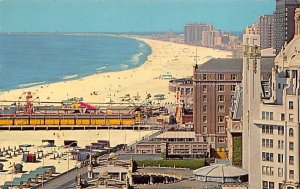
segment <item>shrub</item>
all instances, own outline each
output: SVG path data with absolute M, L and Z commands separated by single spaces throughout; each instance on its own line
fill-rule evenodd
M 208 164 L 208 160 L 210 159 L 192 159 L 174 160 L 167 160 L 161 159 L 163 160 L 141 160 L 135 161 L 137 166 L 140 167 L 160 167 L 181 168 L 185 168 L 192 169 L 192 170 L 200 168 Z

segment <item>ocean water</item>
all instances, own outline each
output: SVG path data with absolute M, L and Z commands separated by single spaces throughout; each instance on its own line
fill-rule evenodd
M 117 71 L 138 67 L 146 61 L 147 57 L 151 52 L 151 48 L 144 42 L 133 39 L 122 37 L 117 37 L 100 35 L 60 34 L 0 34 L 0 91 L 8 90 L 16 88 L 21 88 L 44 83 L 50 83 L 65 80 L 76 79 L 93 74 L 98 73 Z

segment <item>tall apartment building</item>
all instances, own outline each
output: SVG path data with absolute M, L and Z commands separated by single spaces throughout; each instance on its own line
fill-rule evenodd
M 196 141 L 209 142 L 213 148 L 227 148 L 226 137 L 227 137 L 226 130 L 225 116 L 229 115 L 229 110 L 235 91 L 236 86 L 241 83 L 242 79 L 243 62 L 242 59 L 212 59 L 205 63 L 195 67 L 193 75 L 193 89 L 194 93 L 193 108 L 193 119 Z M 263 58 L 264 71 L 262 75 L 264 80 L 268 80 L 270 76 L 270 71 L 272 68 L 274 58 Z
M 243 168 L 249 171 L 249 188 L 254 189 L 296 189 L 300 187 L 300 145 L 300 130 L 299 126 L 300 120 L 300 105 L 299 101 L 300 97 L 300 79 L 300 9 L 297 9 L 295 16 L 296 24 L 295 36 L 285 48 L 284 50 L 279 53 L 275 59 L 275 65 L 272 71 L 271 89 L 270 98 L 262 98 L 261 81 L 260 73 L 261 71 L 260 43 L 259 35 L 253 34 L 245 34 L 243 39 L 244 43 L 243 78 L 243 161 Z
M 294 29 L 294 23 L 295 9 L 300 7 L 300 0 L 276 0 L 276 10 L 274 13 L 275 17 L 274 21 L 275 23 L 275 27 L 274 31 L 275 39 L 274 49 L 276 49 L 277 54 L 279 53 L 286 41 L 288 44 L 294 36 L 295 27 Z
M 259 17 L 259 24 L 258 22 L 259 29 L 259 33 L 261 41 L 261 49 L 263 49 L 270 48 L 274 46 L 274 15 L 264 15 Z
M 204 23 L 195 23 L 191 24 L 186 24 L 184 27 L 184 33 L 185 43 L 189 44 L 193 44 L 200 45 L 202 41 L 202 32 L 205 31 L 211 31 L 213 30 L 213 26 L 212 24 Z

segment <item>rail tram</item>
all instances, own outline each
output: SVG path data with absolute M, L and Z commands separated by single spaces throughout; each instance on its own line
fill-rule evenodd
M 66 125 L 135 125 L 138 120 L 135 115 L 125 114 L 127 115 L 120 114 L 116 115 L 112 114 L 113 115 L 92 114 L 88 115 L 86 114 L 82 115 L 72 114 L 33 114 L 29 115 L 23 114 L 2 114 L 0 117 L 0 126 L 9 125 Z

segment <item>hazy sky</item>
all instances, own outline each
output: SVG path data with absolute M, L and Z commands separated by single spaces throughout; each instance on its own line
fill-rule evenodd
M 271 14 L 275 8 L 275 0 L 0 0 L 0 31 L 5 32 L 51 32 L 55 31 L 62 32 L 144 32 L 165 31 L 170 28 L 176 31 L 183 31 L 183 26 L 185 23 L 198 22 L 209 22 L 214 24 L 217 28 L 230 31 L 241 31 L 246 26 L 256 21 L 259 15 L 266 14 Z

